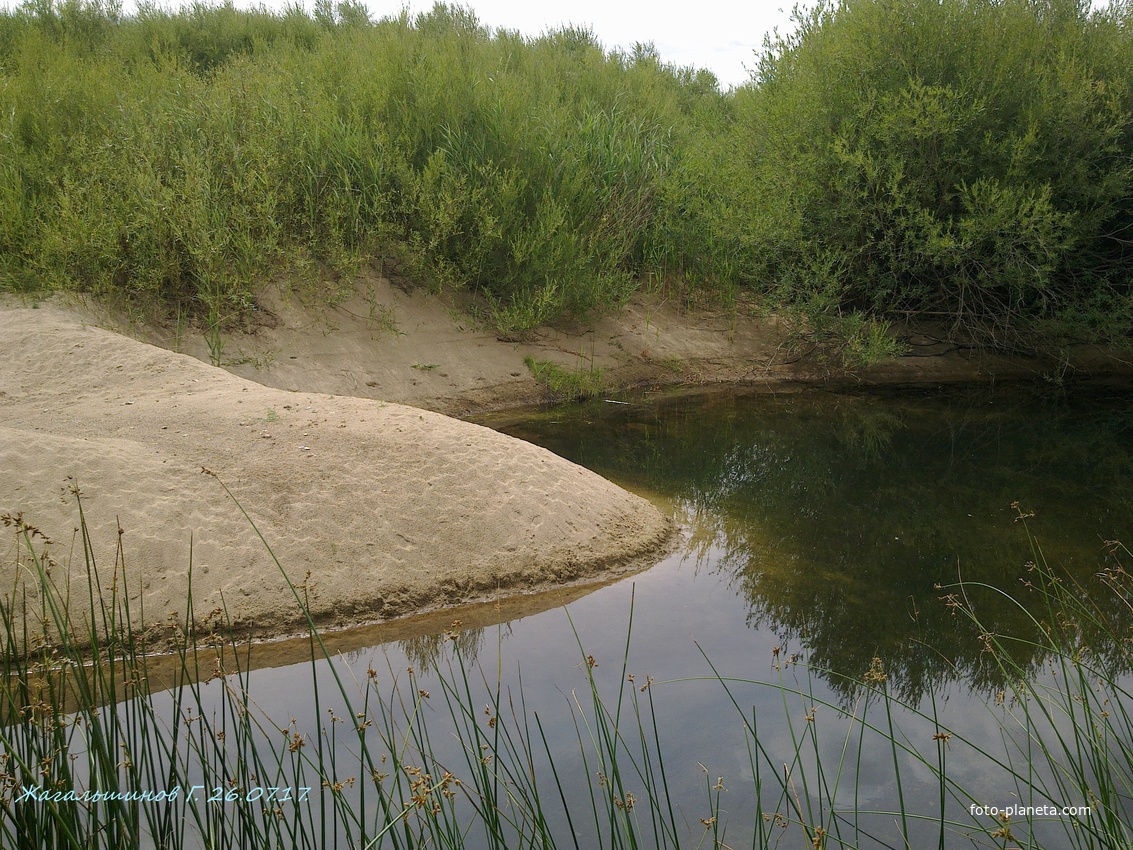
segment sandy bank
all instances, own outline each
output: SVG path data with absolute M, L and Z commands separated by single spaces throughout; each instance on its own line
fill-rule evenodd
M 110 587 L 120 522 L 127 591 L 134 619 L 156 624 L 186 614 L 192 543 L 192 610 L 198 619 L 230 617 L 237 626 L 253 625 L 263 634 L 291 630 L 300 620 L 299 611 L 275 563 L 219 482 L 226 483 L 270 544 L 293 582 L 304 585 L 318 622 L 339 625 L 593 576 L 641 565 L 665 545 L 671 527 L 650 503 L 549 452 L 481 427 L 399 404 L 265 387 L 193 359 L 79 322 L 67 308 L 0 309 L 0 514 L 20 513 L 52 539 L 53 579 L 70 598 L 73 618 L 85 613 L 86 575 L 74 546 L 77 512 L 72 486 L 80 489 L 103 587 Z M 19 593 L 29 574 L 8 569 L 4 594 Z M 9 529 L 2 557 L 11 565 L 15 546 Z
M 906 355 L 848 372 L 807 341 L 792 339 L 787 326 L 748 303 L 696 307 L 664 295 L 637 294 L 623 309 L 598 316 L 575 327 L 542 327 L 518 340 L 503 339 L 473 317 L 476 304 L 467 293 L 402 289 L 381 278 L 361 277 L 328 304 L 325 295 L 279 282 L 261 290 L 258 307 L 240 326 L 223 330 L 221 364 L 233 373 L 265 385 L 284 389 L 381 399 L 462 417 L 546 400 L 546 390 L 533 377 L 524 358 L 551 361 L 567 371 L 598 370 L 610 392 L 628 388 L 735 383 L 782 386 L 786 383 L 837 385 L 965 382 L 995 379 L 1074 378 L 1077 374 L 1130 373 L 1133 365 L 1110 352 L 1075 346 L 1063 357 L 1008 357 L 947 342 L 945 329 L 916 328 L 897 331 L 907 345 Z M 137 322 L 89 304 L 73 307 L 76 316 L 210 363 L 213 355 L 199 326 L 173 320 Z

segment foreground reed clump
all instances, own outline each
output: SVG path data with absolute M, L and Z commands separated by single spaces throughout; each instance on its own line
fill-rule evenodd
M 1034 558 L 1028 565 L 1031 577 L 1018 595 L 988 584 L 964 582 L 941 588 L 943 604 L 974 626 L 993 676 L 1006 684 L 987 698 L 991 737 L 974 724 L 950 724 L 945 694 L 934 682 L 919 700 L 895 697 L 881 658 L 848 685 L 857 696 L 848 703 L 827 698 L 815 686 L 816 677 L 846 680 L 844 673 L 808 667 L 798 655 L 778 661 L 779 680 L 770 682 L 712 676 L 726 688 L 736 710 L 746 715 L 745 732 L 756 785 L 770 788 L 772 804 L 763 803 L 764 820 L 783 829 L 800 824 L 814 847 L 957 846 L 1012 848 L 1126 848 L 1133 845 L 1133 698 L 1133 577 L 1125 569 L 1130 553 L 1119 541 L 1108 542 L 1110 562 L 1094 588 L 1068 582 L 1047 562 L 1028 530 Z M 769 722 L 744 709 L 736 693 L 743 687 L 774 687 L 782 693 L 790 746 L 787 760 L 763 736 Z M 1008 635 L 989 632 L 979 619 L 980 595 L 1000 596 L 1026 613 L 1021 594 L 1038 594 L 1040 615 L 1024 613 L 1032 628 L 1026 633 Z M 887 764 L 889 794 L 883 809 L 864 804 L 863 767 L 876 770 Z M 923 651 L 933 652 L 928 636 Z
M 981 637 L 1009 687 L 987 706 L 1001 733 L 992 743 L 948 725 L 934 693 L 912 706 L 892 696 L 881 659 L 856 684 L 858 697 L 850 706 L 824 697 L 819 678 L 831 673 L 807 669 L 802 656 L 776 657 L 778 676 L 764 682 L 712 674 L 694 682 L 635 681 L 627 672 L 633 608 L 614 694 L 601 689 L 594 659 L 579 642 L 579 686 L 570 696 L 577 750 L 558 750 L 539 711 L 530 709 L 522 686 L 505 687 L 501 670 L 486 671 L 467 657 L 456 624 L 445 636 L 451 659 L 428 685 L 417 673 L 369 670 L 358 682 L 329 656 L 316 629 L 310 629 L 310 690 L 319 724 L 313 729 L 261 707 L 248 664 L 249 648 L 230 636 L 200 633 L 189 619 L 176 627 L 171 665 L 149 655 L 149 637 L 131 628 L 121 550 L 111 570 L 98 570 L 79 505 L 81 550 L 96 623 L 72 623 L 53 587 L 42 535 L 21 517 L 3 517 L 15 535 L 13 569 L 33 577 L 36 592 L 3 599 L 0 696 L 0 844 L 15 847 L 311 847 L 811 847 L 931 846 L 1128 848 L 1133 779 L 1133 716 L 1126 687 L 1131 663 L 1129 619 L 1133 582 L 1120 563 L 1129 554 L 1115 543 L 1113 565 L 1102 578 L 1116 605 L 1097 605 L 1078 588 L 1064 586 L 1037 552 L 1030 589 L 1049 604 L 1030 635 Z M 664 688 L 702 687 L 733 701 L 756 797 L 727 804 L 725 782 L 709 777 L 696 801 L 675 797 L 673 744 L 680 732 L 664 725 Z M 990 774 L 1025 811 L 998 818 L 981 811 L 990 801 L 969 783 L 973 766 Z M 866 763 L 893 771 L 887 807 L 866 805 L 861 775 Z M 758 717 L 741 695 L 749 687 L 773 688 L 782 696 L 783 718 Z M 1044 649 L 1049 673 L 1041 676 L 1012 662 L 1015 641 L 1035 642 Z M 946 589 L 945 604 L 979 624 L 974 585 Z M 1089 813 L 1047 815 L 1046 807 L 1089 806 Z M 936 791 L 930 800 L 922 796 L 926 774 Z
M 95 623 L 72 623 L 50 576 L 57 565 L 43 550 L 46 538 L 20 516 L 4 515 L 4 524 L 15 531 L 14 573 L 27 572 L 35 581 L 18 599 L 4 598 L 0 705 L 0 832 L 5 846 L 74 848 L 147 846 L 220 848 L 547 847 L 576 833 L 567 811 L 568 832 L 554 836 L 545 809 L 570 793 L 558 775 L 538 718 L 517 709 L 510 695 L 463 659 L 454 625 L 454 660 L 435 695 L 421 687 L 412 668 L 401 677 L 370 669 L 360 683 L 340 674 L 312 623 L 310 685 L 321 727 L 310 731 L 262 710 L 252 694 L 246 647 L 230 637 L 199 632 L 189 616 L 173 627 L 172 667 L 150 655 L 149 634 L 132 628 L 120 546 L 109 587 L 102 586 L 79 503 L 82 551 Z M 623 739 L 618 723 L 632 712 L 634 727 L 646 730 L 652 705 L 638 702 L 607 707 L 590 680 L 590 699 L 576 702 L 580 727 L 587 729 L 593 749 L 585 760 L 603 779 L 592 784 L 588 817 L 610 846 L 678 846 L 678 825 L 659 808 L 666 794 L 647 740 Z M 458 766 L 439 760 L 433 728 L 441 723 L 461 741 Z M 320 705 L 320 677 L 331 677 L 336 707 Z M 630 781 L 652 813 L 648 822 L 639 822 Z M 300 589 L 293 585 L 297 604 L 307 611 Z M 430 708 L 439 701 L 445 706 L 439 717 Z M 162 633 L 156 645 L 165 649 L 169 637 Z

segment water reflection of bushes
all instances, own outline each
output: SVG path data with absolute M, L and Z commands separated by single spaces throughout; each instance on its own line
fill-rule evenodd
M 952 618 L 935 587 L 963 579 L 1014 592 L 1027 578 L 1028 544 L 1010 505 L 1018 499 L 1039 512 L 1032 524 L 1052 563 L 1085 588 L 1108 562 L 1102 540 L 1128 534 L 1133 492 L 1133 406 L 1114 396 L 1072 397 L 982 389 L 961 393 L 908 393 L 893 396 L 810 393 L 788 396 L 725 396 L 678 400 L 598 418 L 592 409 L 536 438 L 569 457 L 612 478 L 668 494 L 676 501 L 678 519 L 689 529 L 686 557 L 728 576 L 750 604 L 750 625 L 775 629 L 808 645 L 812 663 L 850 677 L 862 674 L 876 655 L 884 658 L 891 684 L 908 698 L 943 680 L 960 679 L 978 688 L 1001 688 L 1000 675 L 984 662 L 970 627 Z M 983 623 L 1001 634 L 1026 634 L 1039 608 L 1004 606 L 989 591 L 972 597 Z M 1041 651 L 1019 645 L 1017 663 L 1031 668 L 1041 662 Z

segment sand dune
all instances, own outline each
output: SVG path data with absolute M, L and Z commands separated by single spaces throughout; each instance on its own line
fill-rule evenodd
M 287 632 L 301 622 L 298 608 L 278 568 L 221 481 L 257 525 L 293 582 L 304 585 L 317 621 L 337 625 L 393 616 L 503 592 L 513 593 L 640 566 L 665 547 L 671 525 L 650 503 L 547 451 L 481 427 L 410 407 L 370 400 L 267 388 L 196 360 L 81 323 L 61 309 L 0 309 L 0 515 L 18 513 L 52 539 L 53 579 L 71 598 L 72 618 L 86 616 L 87 577 L 75 543 L 78 515 L 74 487 L 79 489 L 103 587 L 111 586 L 120 523 L 126 592 L 134 621 L 160 625 L 185 616 L 190 590 L 189 565 L 192 560 L 192 613 L 202 621 L 225 609 L 233 624 L 267 634 Z M 16 549 L 9 529 L 2 552 L 8 575 L 3 595 L 17 594 L 30 573 L 12 568 Z

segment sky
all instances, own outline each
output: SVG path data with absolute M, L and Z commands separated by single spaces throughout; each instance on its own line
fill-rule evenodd
M 713 70 L 724 89 L 746 82 L 765 35 L 777 28 L 783 32 L 791 31 L 790 10 L 795 0 L 626 0 L 466 0 L 458 5 L 470 6 L 484 26 L 509 28 L 531 36 L 569 24 L 583 26 L 591 30 L 606 49 L 631 49 L 636 42 L 652 42 L 664 62 Z M 394 15 L 406 7 L 414 13 L 430 10 L 434 0 L 363 0 L 374 19 Z M 232 0 L 237 7 L 265 6 L 278 10 L 294 0 Z M 132 0 L 124 0 L 123 9 L 129 13 L 134 7 Z M 0 0 L 0 5 L 15 6 L 20 0 Z M 162 5 L 176 8 L 181 2 L 158 2 Z M 1105 0 L 1091 0 L 1095 8 L 1105 5 Z M 314 0 L 304 0 L 309 12 Z
M 724 89 L 748 81 L 748 70 L 755 65 L 755 52 L 761 48 L 765 34 L 777 26 L 785 31 L 790 25 L 790 0 L 697 0 L 693 2 L 668 0 L 559 0 L 466 0 L 458 5 L 470 6 L 483 26 L 511 28 L 531 37 L 571 23 L 589 28 L 608 51 L 616 48 L 631 49 L 636 42 L 652 42 L 663 61 L 682 66 L 688 65 L 713 71 Z M 397 15 L 404 6 L 414 13 L 430 10 L 434 0 L 363 0 L 373 18 Z M 237 7 L 265 6 L 282 10 L 288 0 L 233 0 Z M 130 13 L 134 4 L 126 0 L 122 9 Z M 159 5 L 176 8 L 180 2 L 164 2 Z M 314 0 L 304 0 L 309 12 Z
M 591 29 L 606 49 L 631 49 L 635 42 L 653 42 L 663 61 L 679 65 L 689 65 L 713 71 L 724 88 L 746 82 L 765 34 L 777 27 L 785 31 L 789 26 L 792 0 L 700 0 L 680 2 L 673 0 L 568 0 L 562 3 L 545 0 L 472 0 L 463 4 L 472 8 L 483 25 L 514 29 L 531 36 L 568 24 L 581 25 Z M 433 0 L 416 0 L 408 4 L 395 0 L 365 0 L 374 17 L 396 14 L 405 4 L 414 12 L 429 10 Z

